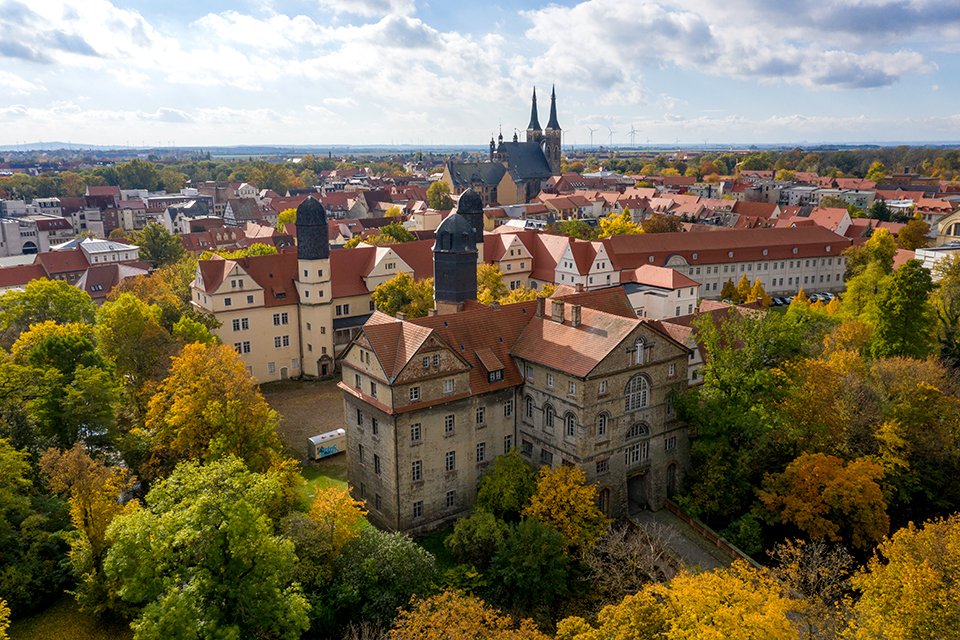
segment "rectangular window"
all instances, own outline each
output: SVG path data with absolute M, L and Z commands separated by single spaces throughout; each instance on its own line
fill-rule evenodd
M 526 440 L 522 440 L 521 454 L 528 457 L 532 456 L 533 445 L 532 442 Z
M 228 297 L 227 296 L 224 300 L 224 305 L 225 307 L 229 307 L 232 306 L 232 298 Z
M 289 324 L 289 315 L 286 311 L 281 313 L 273 313 L 273 322 L 274 326 L 286 325 Z
M 422 360 L 422 365 L 424 369 L 428 368 L 429 366 L 429 361 L 430 363 L 429 357 L 423 357 Z
M 287 347 L 290 346 L 290 338 L 289 334 L 284 336 L 274 336 L 274 344 L 275 348 Z
M 378 419 L 376 418 L 372 418 L 371 421 L 372 431 L 372 435 L 379 435 L 378 423 Z
M 456 468 L 455 451 L 448 451 L 445 456 L 445 470 L 448 472 L 453 472 Z
M 416 519 L 423 517 L 423 501 L 418 501 L 413 504 L 413 518 Z
M 671 363 L 669 366 L 669 376 L 673 376 L 676 375 L 675 368 L 675 364 Z
M 254 296 L 252 295 L 247 295 L 246 300 L 247 300 L 247 304 L 254 304 Z
M 299 370 L 299 360 L 298 358 L 294 358 L 292 359 L 291 360 L 291 368 L 294 370 Z
M 411 442 L 420 442 L 422 438 L 422 429 L 420 423 L 416 423 L 411 425 Z
M 456 502 L 456 490 L 451 490 L 446 492 L 446 507 L 451 508 L 455 506 Z
M 420 387 L 412 387 L 409 392 L 410 402 L 416 402 L 420 400 Z
M 440 359 L 439 355 L 433 355 L 432 359 L 433 365 L 434 367 L 439 366 L 440 360 Z
M 380 459 L 379 455 L 375 454 L 374 457 L 374 471 L 376 475 L 380 475 L 381 473 L 381 468 Z
M 251 342 L 246 341 L 239 343 L 235 343 L 234 346 L 237 351 L 237 353 L 242 354 L 249 354 L 251 351 Z
M 373 381 L 370 382 L 370 387 L 371 395 L 373 398 L 377 398 L 378 389 L 377 388 L 377 383 Z
M 233 319 L 232 322 L 232 330 L 235 331 L 240 331 L 241 329 L 241 324 L 240 319 Z
M 552 465 L 552 457 L 553 457 L 552 453 L 542 448 L 540 456 L 540 462 L 545 465 Z
M 598 460 L 596 463 L 596 469 L 597 475 L 601 475 L 609 472 L 609 460 Z
M 455 417 L 453 414 L 445 416 L 445 434 L 451 434 L 454 432 L 455 422 Z
M 571 380 L 568 384 L 568 394 L 571 395 L 575 395 L 576 393 L 576 382 Z
M 598 396 L 606 395 L 607 391 L 607 380 L 603 380 L 599 382 L 598 387 Z
M 363 425 L 363 415 L 362 410 L 358 409 L 357 408 L 356 413 L 357 425 L 362 427 Z
M 275 362 L 268 362 L 267 367 L 268 373 L 275 373 L 276 367 Z
M 380 494 L 375 494 L 375 508 L 378 513 L 382 512 L 382 502 Z
M 360 389 L 362 388 L 361 380 L 361 376 L 359 374 L 355 374 L 355 388 Z
M 625 453 L 626 460 L 625 461 L 628 465 L 637 463 L 648 458 L 649 448 L 649 442 L 634 443 Z
M 526 367 L 526 372 L 525 376 L 527 380 L 532 380 L 533 378 L 533 369 L 530 365 Z
M 359 460 L 360 464 L 364 464 L 365 460 L 364 459 L 364 446 L 361 444 L 359 444 L 358 447 L 359 456 Z
M 419 482 L 423 479 L 422 474 L 422 460 L 417 460 L 412 463 L 412 471 L 411 478 L 412 482 Z
M 552 388 L 554 385 L 554 377 L 552 373 L 548 373 L 547 376 L 547 386 Z
M 503 409 L 504 413 L 504 417 L 512 417 L 513 411 L 513 399 L 504 402 Z
M 444 393 L 448 395 L 454 393 L 454 379 L 449 379 L 444 381 Z
M 484 441 L 476 445 L 476 462 L 481 463 L 485 462 L 485 452 L 486 450 Z
M 508 453 L 512 450 L 513 446 L 513 435 L 508 435 L 504 437 L 504 454 Z
M 670 437 L 665 439 L 664 444 L 665 442 L 665 450 L 676 450 L 677 438 L 675 435 Z

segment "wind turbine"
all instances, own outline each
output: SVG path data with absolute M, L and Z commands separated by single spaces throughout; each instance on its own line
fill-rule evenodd
M 706 149 L 707 143 L 708 138 L 704 138 L 703 141 L 703 145 L 704 149 Z
M 609 137 L 610 143 L 611 148 L 612 146 L 612 141 L 614 133 L 617 133 L 613 129 L 608 126 L 607 127 L 610 133 Z
M 591 148 L 593 145 L 593 133 L 599 129 L 600 128 L 592 128 L 588 126 L 587 127 L 590 133 L 590 142 Z
M 635 146 L 635 138 L 638 132 L 635 129 L 633 124 L 631 124 L 631 128 L 629 134 L 631 138 L 631 146 Z

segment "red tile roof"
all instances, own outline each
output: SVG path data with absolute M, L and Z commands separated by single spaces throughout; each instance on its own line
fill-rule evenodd
M 40 264 L 35 263 L 28 265 L 22 265 L 0 268 L 0 288 L 9 288 L 23 286 L 29 282 L 47 277 L 47 273 Z
M 49 219 L 40 219 L 36 221 L 37 231 L 49 231 L 72 230 L 72 225 L 67 219 L 61 218 L 53 218 Z
M 69 250 L 55 251 L 38 254 L 34 264 L 41 264 L 48 275 L 86 270 L 90 266 L 86 258 L 80 249 L 71 249 Z
M 636 318 L 636 314 L 623 288 L 618 286 L 595 290 L 578 292 L 568 285 L 559 285 L 549 298 L 551 300 L 559 300 L 571 304 L 578 304 L 585 307 L 606 313 L 632 319 Z M 551 303 L 547 302 L 548 308 Z
M 647 264 L 634 270 L 621 272 L 621 282 L 633 282 L 670 290 L 674 290 L 689 287 L 700 287 L 699 283 L 674 269 Z

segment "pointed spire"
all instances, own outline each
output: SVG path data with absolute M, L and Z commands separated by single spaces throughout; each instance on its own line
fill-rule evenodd
M 551 94 L 551 104 L 549 121 L 547 125 L 547 129 L 560 130 L 560 126 L 558 123 L 556 107 L 556 102 L 555 87 L 553 87 Z
M 541 131 L 541 127 L 539 123 L 538 116 L 536 93 L 535 86 L 533 92 L 532 102 L 531 119 L 527 129 L 535 131 Z

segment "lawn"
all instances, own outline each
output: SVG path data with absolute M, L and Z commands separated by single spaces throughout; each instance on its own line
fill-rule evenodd
M 113 622 L 103 622 L 92 616 L 81 612 L 78 608 L 73 596 L 66 594 L 46 609 L 36 614 L 13 622 L 8 630 L 9 640 L 58 640 L 64 638 L 75 640 L 131 640 L 134 634 L 125 621 Z
M 328 458 L 304 464 L 301 469 L 301 473 L 305 479 L 305 483 L 297 491 L 310 500 L 315 497 L 317 489 L 325 489 L 331 487 L 347 487 L 347 472 L 345 454 L 341 453 Z

